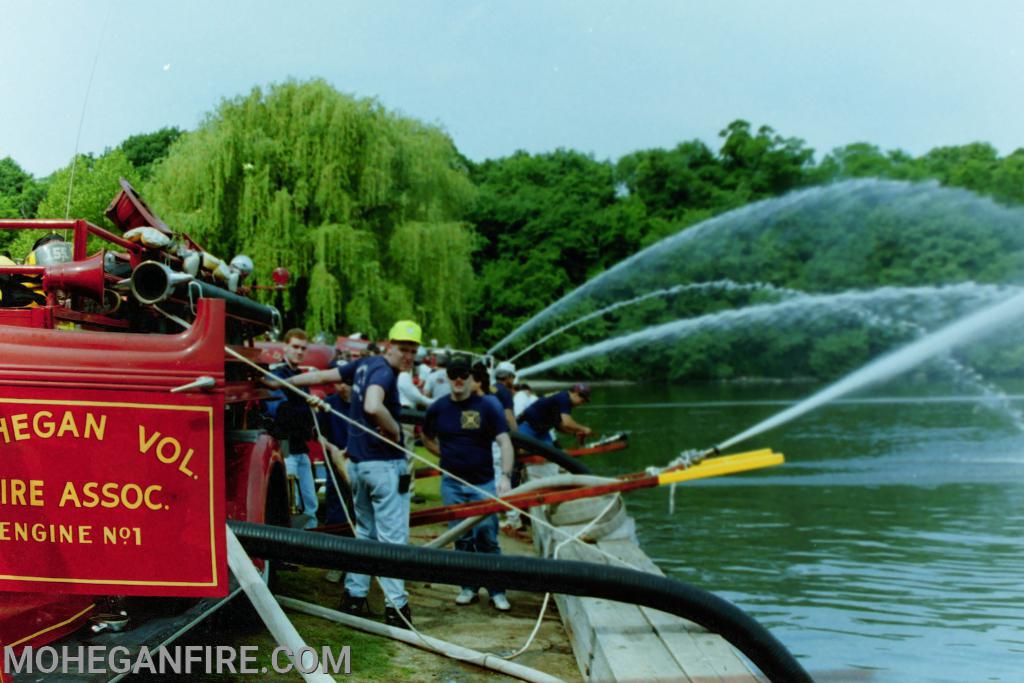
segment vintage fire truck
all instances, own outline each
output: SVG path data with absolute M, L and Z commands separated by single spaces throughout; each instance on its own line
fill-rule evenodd
M 32 231 L 51 240 L 20 266 L 8 257 L 0 260 L 0 648 L 37 648 L 73 636 L 78 642 L 157 646 L 177 636 L 236 594 L 223 552 L 226 518 L 279 525 L 289 524 L 288 488 L 281 453 L 265 427 L 259 402 L 267 396 L 254 369 L 226 352 L 226 347 L 257 363 L 264 352 L 253 341 L 281 324 L 277 310 L 246 297 L 244 259 L 231 266 L 161 222 L 127 183 L 106 213 L 123 234 L 119 235 L 82 220 L 0 220 L 0 231 Z M 268 574 L 268 563 L 255 562 Z

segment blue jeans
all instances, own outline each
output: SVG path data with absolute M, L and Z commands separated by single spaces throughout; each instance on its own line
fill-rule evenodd
M 531 437 L 543 442 L 553 444 L 553 440 L 550 431 L 546 431 L 539 433 L 532 428 L 530 424 L 526 422 L 523 422 L 518 425 L 518 431 L 526 436 Z
M 407 471 L 407 461 L 403 458 L 394 460 L 381 460 L 349 463 L 348 468 L 355 505 L 356 538 L 395 544 L 408 544 L 409 534 L 410 494 L 398 494 L 398 477 Z M 402 579 L 380 577 L 380 582 L 389 606 L 397 609 L 406 605 L 409 599 Z M 351 573 L 346 573 L 345 586 L 349 596 L 359 598 L 368 596 L 371 576 Z
M 298 478 L 300 496 L 302 507 L 302 514 L 312 518 L 305 523 L 304 529 L 309 529 L 318 526 L 317 518 L 318 498 L 310 460 L 307 453 L 296 453 L 287 455 L 284 459 L 287 474 Z
M 500 555 L 500 548 L 497 537 L 498 529 L 498 520 L 496 514 L 491 514 L 455 541 L 455 550 Z M 446 475 L 442 475 L 441 488 L 442 500 L 445 506 L 487 499 L 479 492 Z M 492 478 L 489 482 L 475 485 L 492 495 L 496 495 L 496 483 Z M 505 588 L 487 587 L 490 597 L 505 593 Z M 461 520 L 449 521 L 449 528 L 456 526 Z M 474 591 L 478 590 L 479 586 L 461 586 Z

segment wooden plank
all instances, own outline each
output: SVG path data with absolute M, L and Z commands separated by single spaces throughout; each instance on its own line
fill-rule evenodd
M 638 606 L 605 599 L 567 596 L 564 618 L 572 623 L 572 628 L 577 634 L 575 644 L 588 653 L 585 676 L 590 680 L 603 681 L 634 680 L 657 681 L 681 681 L 689 680 L 672 653 Z M 565 546 L 559 556 L 565 559 L 594 561 L 593 553 L 583 546 L 574 544 Z M 598 562 L 605 563 L 608 559 L 597 554 Z
M 578 601 L 574 596 L 559 595 L 554 596 L 565 631 L 570 643 L 582 677 L 588 680 L 590 669 L 591 638 L 592 634 L 577 626 L 579 618 L 576 612 L 580 609 Z
M 688 674 L 703 681 L 723 681 L 758 680 L 757 676 L 729 643 L 719 636 L 690 621 L 651 608 L 641 607 L 641 611 Z M 597 544 L 601 549 L 628 562 L 632 565 L 653 574 L 664 575 L 658 566 L 635 544 L 614 540 L 601 540 Z
M 653 609 L 601 599 L 570 596 L 554 596 L 584 679 L 598 681 L 635 680 L 749 683 L 763 679 L 752 672 L 743 658 L 722 638 L 687 620 Z M 632 517 L 621 529 L 592 545 L 570 543 L 562 547 L 557 556 L 561 559 L 587 561 L 602 564 L 617 564 L 601 553 L 598 548 L 639 569 L 658 575 L 665 575 L 637 545 Z M 540 525 L 534 525 L 534 542 L 539 555 L 550 557 L 564 537 Z M 558 527 L 571 535 L 584 525 Z M 543 508 L 535 508 L 533 512 L 547 521 Z M 530 468 L 531 475 L 535 477 L 537 468 Z

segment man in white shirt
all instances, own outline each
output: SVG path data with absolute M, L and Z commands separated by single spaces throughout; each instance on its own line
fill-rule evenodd
M 516 418 L 518 418 L 528 406 L 539 399 L 533 392 L 528 384 L 523 383 L 518 385 L 518 389 L 515 393 L 513 399 L 513 411 Z
M 400 401 L 403 408 L 420 409 L 424 409 L 431 405 L 432 399 L 424 395 L 414 383 L 413 376 L 411 371 L 403 371 L 398 376 L 397 383 Z
M 422 355 L 417 355 L 417 362 L 416 371 L 417 377 L 420 381 L 421 386 L 426 386 L 426 382 L 433 369 L 428 361 L 430 354 L 426 353 L 425 347 L 421 347 Z
M 436 400 L 450 393 L 451 389 L 446 372 L 446 367 L 449 361 L 449 357 L 446 353 L 442 353 L 437 356 L 437 367 L 429 376 L 425 384 L 424 393 L 432 399 Z

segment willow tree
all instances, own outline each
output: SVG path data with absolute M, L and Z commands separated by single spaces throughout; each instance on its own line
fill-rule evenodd
M 440 129 L 387 111 L 376 100 L 352 98 L 319 81 L 289 82 L 225 101 L 194 131 L 183 136 L 156 170 L 145 194 L 170 226 L 187 232 L 212 252 L 228 259 L 235 253 L 248 253 L 256 264 L 255 280 L 266 284 L 274 267 L 287 266 L 296 281 L 287 294 L 286 308 L 311 331 L 383 333 L 397 316 L 422 316 L 427 334 L 453 342 L 464 341 L 464 333 L 473 290 L 472 273 L 464 270 L 474 244 L 473 234 L 460 220 L 473 198 L 473 187 L 451 139 Z M 434 236 L 446 246 L 423 247 L 422 238 Z M 260 292 L 270 302 L 273 293 Z

